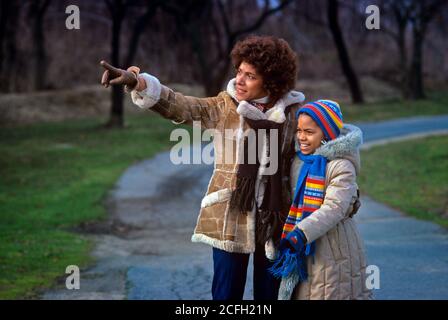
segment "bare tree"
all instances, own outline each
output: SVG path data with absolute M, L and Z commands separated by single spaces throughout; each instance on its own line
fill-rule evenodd
M 48 66 L 48 61 L 45 46 L 45 42 L 44 23 L 45 15 L 52 0 L 34 0 L 29 3 L 28 17 L 32 22 L 33 58 L 32 56 L 34 70 L 33 83 L 34 90 L 42 90 L 47 88 L 46 77 Z
M 295 10 L 296 15 L 305 20 L 308 24 L 316 26 L 318 28 L 325 28 L 329 30 L 337 51 L 339 63 L 340 63 L 342 73 L 346 80 L 351 94 L 352 101 L 355 103 L 364 103 L 364 98 L 357 74 L 352 65 L 350 57 L 344 37 L 342 28 L 339 21 L 340 9 L 341 3 L 337 0 L 329 0 L 319 1 L 313 0 L 296 3 Z M 342 3 L 346 7 L 347 7 L 347 3 Z M 348 8 L 354 10 L 349 5 Z
M 163 2 L 160 0 L 147 0 L 143 2 L 136 0 L 105 0 L 108 9 L 112 18 L 111 60 L 112 65 L 117 66 L 128 66 L 132 64 L 137 50 L 140 37 L 151 17 L 155 14 L 157 7 Z M 146 10 L 137 20 L 134 26 L 131 37 L 128 50 L 124 64 L 121 63 L 121 59 L 120 57 L 122 25 L 131 6 L 141 6 L 142 4 L 146 6 Z M 124 97 L 123 88 L 119 86 L 112 86 L 112 102 L 110 116 L 109 120 L 106 126 L 111 127 L 123 127 L 124 123 L 124 108 L 123 101 Z
M 255 31 L 261 27 L 267 18 L 280 11 L 294 0 L 286 0 L 276 1 L 274 7 L 270 0 L 265 0 L 261 9 L 259 6 L 259 1 L 252 1 L 252 7 L 257 14 L 254 17 L 254 12 L 250 12 L 252 16 L 248 22 L 242 21 L 238 21 L 238 27 L 234 27 L 231 22 L 231 16 L 238 12 L 234 9 L 235 1 L 212 0 L 185 0 L 183 1 L 176 1 L 162 5 L 163 9 L 175 17 L 180 31 L 185 33 L 196 58 L 196 64 L 200 70 L 201 80 L 207 96 L 211 96 L 216 94 L 220 91 L 229 71 L 230 62 L 228 57 L 234 45 L 239 38 L 244 35 Z
M 392 17 L 395 23 L 395 30 L 386 24 L 383 28 L 387 34 L 393 38 L 399 51 L 402 96 L 406 99 L 420 99 L 425 97 L 423 77 L 423 50 L 425 38 L 429 23 L 432 21 L 442 6 L 446 5 L 446 2 L 442 0 L 430 0 L 426 1 L 412 0 L 385 0 L 380 3 L 382 10 L 386 16 Z M 411 45 L 408 45 L 406 40 L 407 30 L 412 29 Z M 411 53 L 410 58 L 408 53 Z
M 146 0 L 145 3 L 146 7 L 146 11 L 138 18 L 133 28 L 130 40 L 128 52 L 125 61 L 125 65 L 128 66 L 132 65 L 134 61 L 137 52 L 140 39 L 141 36 L 152 17 L 155 15 L 158 8 L 164 1 L 166 2 L 169 0 Z
M 21 3 L 14 1 L 0 1 L 0 92 L 9 92 L 13 86 L 13 71 L 17 64 L 17 35 L 18 31 L 16 26 L 21 8 Z
M 410 99 L 420 99 L 425 98 L 423 79 L 423 47 L 428 26 L 428 25 L 434 17 L 437 12 L 442 5 L 446 5 L 446 1 L 441 0 L 429 1 L 415 1 L 415 11 L 411 18 L 413 38 L 413 53 L 410 68 Z
M 111 51 L 111 63 L 115 66 L 121 66 L 120 59 L 120 41 L 122 25 L 124 19 L 127 11 L 128 1 L 124 0 L 105 0 L 112 19 L 112 28 Z M 124 113 L 123 100 L 124 96 L 122 87 L 116 86 L 112 86 L 111 101 L 112 105 L 111 106 L 110 118 L 107 124 L 108 127 L 123 127 L 124 123 Z
M 352 66 L 341 28 L 339 24 L 339 5 L 338 0 L 328 0 L 327 14 L 328 16 L 329 27 L 333 37 L 334 42 L 338 52 L 339 60 L 341 64 L 342 71 L 346 78 L 349 85 L 353 103 L 363 103 L 364 99 L 358 78 Z

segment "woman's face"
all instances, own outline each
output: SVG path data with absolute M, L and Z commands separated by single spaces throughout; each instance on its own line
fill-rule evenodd
M 262 98 L 268 95 L 267 91 L 263 88 L 263 78 L 252 65 L 247 63 L 243 61 L 237 69 L 235 90 L 236 88 L 236 97 L 239 101 L 243 100 L 250 101 L 256 99 Z
M 300 151 L 306 155 L 314 153 L 317 148 L 321 145 L 321 142 L 324 138 L 324 134 L 320 127 L 317 124 L 309 115 L 303 113 L 299 115 L 297 130 L 297 140 L 300 146 Z

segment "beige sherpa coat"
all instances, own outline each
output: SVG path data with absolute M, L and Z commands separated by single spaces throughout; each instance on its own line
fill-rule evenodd
M 147 108 L 177 123 L 186 123 L 190 124 L 199 120 L 203 129 L 215 129 L 214 140 L 215 167 L 206 194 L 202 201 L 201 207 L 192 241 L 205 243 L 229 252 L 250 253 L 255 252 L 255 212 L 249 212 L 245 215 L 229 209 L 229 203 L 231 192 L 235 186 L 237 169 L 237 157 L 241 150 L 241 135 L 226 135 L 226 129 L 241 133 L 249 127 L 243 120 L 243 116 L 253 119 L 268 119 L 283 124 L 282 128 L 281 143 L 282 161 L 281 166 L 283 181 L 283 202 L 287 209 L 291 203 L 290 192 L 289 174 L 294 152 L 294 136 L 297 124 L 295 113 L 300 104 L 304 101 L 304 96 L 301 92 L 292 91 L 287 94 L 265 113 L 244 101 L 237 103 L 235 97 L 234 79 L 229 82 L 227 89 L 215 97 L 201 98 L 186 96 L 160 84 L 157 78 L 147 74 L 142 74 L 147 84 L 147 89 L 141 92 L 132 91 L 133 102 L 142 108 Z M 259 178 L 257 186 L 258 193 L 257 200 L 260 204 L 263 198 L 264 182 Z M 271 253 L 273 249 L 272 242 L 268 240 L 267 249 Z M 229 154 L 233 155 L 229 161 Z
M 322 206 L 305 219 L 298 223 L 298 227 L 305 233 L 308 242 L 316 241 L 316 250 L 313 264 L 312 257 L 307 257 L 308 280 L 298 284 L 294 276 L 282 280 L 279 293 L 279 299 L 299 299 L 303 300 L 316 299 L 326 300 L 331 299 L 372 299 L 371 291 L 366 288 L 366 268 L 367 264 L 363 242 L 359 235 L 355 221 L 351 217 L 353 205 L 357 198 L 357 191 L 356 176 L 360 169 L 360 164 L 358 147 L 362 142 L 362 131 L 355 126 L 345 124 L 340 136 L 317 149 L 315 153 L 325 156 L 328 160 L 326 171 L 325 196 Z M 291 181 L 293 194 L 302 163 L 300 159 L 296 156 L 291 167 Z

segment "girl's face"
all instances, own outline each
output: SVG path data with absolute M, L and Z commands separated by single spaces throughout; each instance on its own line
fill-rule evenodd
M 263 86 L 264 82 L 262 77 L 252 65 L 247 63 L 243 61 L 237 69 L 235 90 L 236 88 L 236 98 L 240 101 L 244 100 L 249 101 L 256 99 L 262 98 L 268 95 L 268 93 Z
M 321 145 L 321 142 L 324 138 L 324 134 L 320 127 L 317 124 L 309 115 L 303 113 L 299 115 L 297 130 L 297 140 L 300 146 L 301 153 L 306 155 L 314 153 L 317 148 Z

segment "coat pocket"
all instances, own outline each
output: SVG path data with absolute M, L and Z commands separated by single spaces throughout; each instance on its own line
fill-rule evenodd
M 225 188 L 227 189 L 222 189 L 211 193 L 205 196 L 202 200 L 201 204 L 201 208 L 205 208 L 213 205 L 219 203 L 227 201 L 230 199 L 232 191 L 230 188 Z
M 339 232 L 338 227 L 335 227 L 327 233 L 327 238 L 329 243 L 329 247 L 334 260 L 336 261 L 340 261 L 344 258 L 340 247 L 339 238 Z
M 206 195 L 202 200 L 201 205 L 201 224 L 205 232 L 209 232 L 210 234 L 214 234 L 217 239 L 229 241 L 238 241 L 237 237 L 238 237 L 239 214 L 229 209 L 229 201 L 231 197 L 231 188 L 224 188 Z

